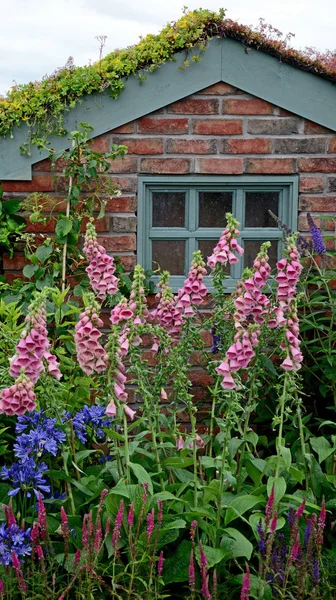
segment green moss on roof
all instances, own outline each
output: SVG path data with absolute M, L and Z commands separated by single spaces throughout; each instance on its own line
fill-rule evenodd
M 13 127 L 25 122 L 28 127 L 29 134 L 28 147 L 31 142 L 37 145 L 43 145 L 47 137 L 52 134 L 64 135 L 63 119 L 64 113 L 75 106 L 84 95 L 107 90 L 114 99 L 119 96 L 125 84 L 125 77 L 138 74 L 143 79 L 143 71 L 152 71 L 165 62 L 173 57 L 176 52 L 198 47 L 200 54 L 193 54 L 193 60 L 199 60 L 208 40 L 213 37 L 229 37 L 240 41 L 247 46 L 265 51 L 281 60 L 332 80 L 336 82 L 336 67 L 320 60 L 312 60 L 309 56 L 287 47 L 283 41 L 269 40 L 266 35 L 225 18 L 223 9 L 217 13 L 209 10 L 200 9 L 185 13 L 177 22 L 168 24 L 158 35 L 148 35 L 134 46 L 108 54 L 100 63 L 82 67 L 75 67 L 70 63 L 42 81 L 13 86 L 6 98 L 0 98 L 0 136 L 6 136 L 12 132 Z

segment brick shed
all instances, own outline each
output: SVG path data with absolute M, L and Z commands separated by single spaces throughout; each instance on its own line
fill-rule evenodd
M 306 215 L 310 211 L 327 236 L 329 249 L 335 249 L 336 187 L 336 85 L 326 77 L 308 72 L 298 63 L 294 66 L 261 49 L 247 48 L 242 42 L 227 38 L 209 41 L 200 63 L 190 61 L 190 66 L 181 71 L 186 55 L 181 52 L 154 72 L 141 85 L 135 76 L 130 78 L 119 98 L 114 100 L 106 93 L 87 95 L 82 102 L 67 114 L 65 125 L 69 131 L 83 120 L 94 126 L 94 145 L 99 150 L 108 151 L 114 142 L 128 146 L 128 156 L 111 163 L 110 176 L 121 191 L 121 196 L 108 199 L 106 217 L 98 223 L 99 237 L 109 252 L 120 256 L 129 270 L 139 261 L 147 268 L 157 263 L 171 270 L 174 288 L 181 284 L 193 251 L 199 247 L 206 257 L 223 228 L 225 211 L 233 212 L 242 224 L 242 243 L 245 247 L 245 263 L 249 264 L 262 240 L 272 240 L 272 261 L 281 253 L 280 232 L 268 212 L 269 208 L 294 230 L 309 234 Z M 56 196 L 63 195 L 60 180 L 54 184 L 47 155 L 33 147 L 31 156 L 21 156 L 19 148 L 27 133 L 23 124 L 14 131 L 14 137 L 0 140 L 0 178 L 6 198 L 23 196 L 34 191 L 45 191 Z M 16 253 L 13 259 L 5 258 L 5 268 L 10 278 L 16 277 L 23 265 L 23 257 Z M 67 147 L 68 139 L 53 138 L 50 145 L 59 150 Z M 241 267 L 234 266 L 231 272 L 231 285 L 239 277 Z M 44 232 L 51 232 L 52 226 L 47 224 Z

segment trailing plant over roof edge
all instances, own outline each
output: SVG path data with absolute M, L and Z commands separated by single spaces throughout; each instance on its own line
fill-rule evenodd
M 121 93 L 125 85 L 124 78 L 138 74 L 140 82 L 146 79 L 141 70 L 153 71 L 168 60 L 173 59 L 175 52 L 186 50 L 185 67 L 189 65 L 187 51 L 196 46 L 200 52 L 204 51 L 208 40 L 214 37 L 229 37 L 240 41 L 247 46 L 262 50 L 297 67 L 336 81 L 336 60 L 333 54 L 320 55 L 311 49 L 301 52 L 288 47 L 288 38 L 282 39 L 281 34 L 272 40 L 275 28 L 260 26 L 255 30 L 225 18 L 225 13 L 222 8 L 218 13 L 204 9 L 199 10 L 184 12 L 181 18 L 174 23 L 168 23 L 158 35 L 149 34 L 136 45 L 122 50 L 115 50 L 98 63 L 82 67 L 75 67 L 70 59 L 67 64 L 39 82 L 13 86 L 6 98 L 0 98 L 0 136 L 12 135 L 13 128 L 25 122 L 29 130 L 27 143 L 21 149 L 23 153 L 29 152 L 30 144 L 44 146 L 49 135 L 56 134 L 60 136 L 67 134 L 63 124 L 64 113 L 76 106 L 86 94 L 108 91 L 113 98 L 117 98 Z M 201 60 L 198 54 L 192 56 L 193 61 Z

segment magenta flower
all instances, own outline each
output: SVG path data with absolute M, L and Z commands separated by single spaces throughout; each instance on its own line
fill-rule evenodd
M 134 503 L 133 501 L 130 505 L 129 509 L 128 516 L 127 520 L 129 528 L 132 529 L 134 521 Z
M 197 305 L 201 304 L 203 299 L 208 293 L 207 289 L 203 282 L 203 277 L 207 274 L 200 250 L 193 253 L 193 258 L 187 278 L 184 282 L 183 288 L 178 290 L 176 308 L 180 309 L 185 318 L 193 315 L 194 313 L 191 307 L 192 304 Z
M 151 512 L 147 514 L 146 521 L 147 522 L 146 535 L 147 539 L 147 543 L 151 543 L 150 542 L 154 529 L 154 518 L 155 520 L 154 507 Z
M 191 551 L 189 564 L 188 575 L 189 581 L 189 585 L 191 592 L 194 592 L 195 590 L 195 575 L 194 558 L 194 554 L 192 549 Z
M 239 255 L 243 255 L 243 248 L 238 244 L 236 237 L 240 234 L 238 229 L 239 223 L 230 213 L 226 213 L 227 224 L 228 223 L 226 228 L 222 233 L 219 241 L 215 247 L 212 254 L 208 259 L 207 263 L 210 268 L 214 269 L 218 263 L 226 265 L 229 261 L 229 264 L 233 264 L 237 263 L 239 259 L 233 252 L 237 252 Z
M 0 413 L 4 413 L 9 416 L 22 415 L 26 412 L 32 412 L 36 407 L 36 397 L 33 388 L 33 383 L 22 373 L 16 380 L 13 385 L 8 388 L 4 388 L 1 392 L 0 397 L 1 397 L 0 404 Z
M 164 560 L 163 551 L 161 551 L 159 557 L 157 567 L 157 572 L 160 577 L 162 575 L 163 567 Z
M 122 500 L 121 499 L 118 512 L 116 516 L 114 527 L 112 534 L 112 545 L 116 554 L 118 551 L 118 546 L 120 538 L 123 518 L 124 506 L 124 501 Z
M 101 333 L 97 328 L 104 326 L 98 315 L 99 310 L 99 306 L 95 301 L 92 294 L 87 297 L 88 305 L 84 312 L 80 314 L 78 322 L 75 327 L 75 341 L 78 361 L 85 374 L 90 375 L 95 372 L 99 373 L 107 369 L 108 356 L 100 342 Z
M 246 571 L 243 577 L 241 594 L 240 596 L 240 600 L 248 600 L 250 596 L 250 570 L 248 565 L 246 565 Z
M 86 269 L 90 282 L 92 288 L 96 294 L 99 300 L 105 300 L 107 294 L 114 295 L 118 289 L 118 279 L 114 275 L 115 269 L 113 257 L 107 254 L 105 248 L 98 244 L 96 232 L 93 224 L 90 222 L 87 224 L 85 240 L 83 251 L 90 263 Z

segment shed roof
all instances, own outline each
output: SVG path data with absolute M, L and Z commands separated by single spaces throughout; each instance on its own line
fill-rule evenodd
M 196 60 L 200 55 L 199 45 L 188 50 L 188 65 L 185 69 L 186 51 L 179 51 L 152 72 L 147 69 L 138 70 L 136 75 L 129 77 L 119 98 L 112 98 L 107 90 L 100 93 L 87 94 L 72 108 L 65 113 L 64 128 L 68 131 L 74 130 L 80 122 L 87 121 L 94 127 L 93 137 L 97 136 L 216 83 L 223 81 L 298 115 L 331 129 L 336 129 L 336 73 L 329 71 L 319 63 L 314 63 L 296 51 L 284 51 L 276 42 L 262 41 L 248 29 L 225 20 L 220 25 L 212 23 L 205 39 L 212 38 L 207 43 L 200 62 Z M 33 146 L 30 155 L 20 155 L 20 148 L 27 137 L 27 128 L 22 124 L 13 128 L 13 135 L 0 139 L 0 180 L 32 180 L 31 164 L 48 157 L 48 152 Z M 67 148 L 69 144 L 67 136 L 60 137 L 55 135 L 49 138 L 50 146 L 57 151 Z M 138 75 L 146 75 L 146 81 L 142 83 Z

